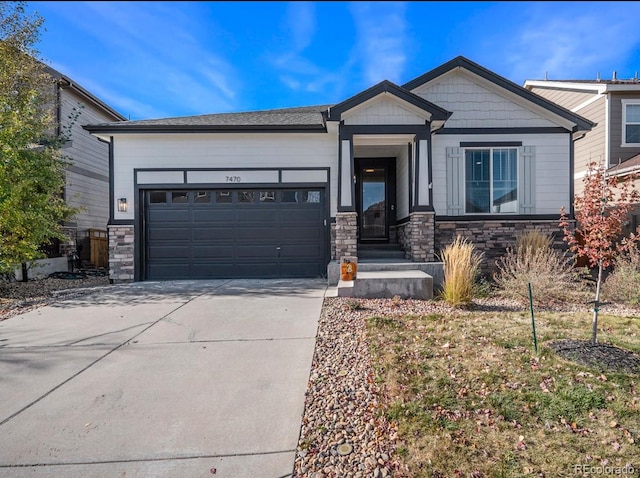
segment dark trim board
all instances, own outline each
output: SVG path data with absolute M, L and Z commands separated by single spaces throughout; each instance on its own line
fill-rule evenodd
M 254 125 L 239 126 L 235 125 L 129 125 L 124 122 L 120 125 L 116 124 L 100 125 L 85 125 L 83 128 L 93 134 L 118 133 L 118 134 L 161 133 L 243 133 L 249 132 L 256 133 L 326 133 L 327 129 L 325 125 L 265 125 L 258 126 Z
M 489 141 L 487 142 L 460 142 L 460 147 L 520 147 L 523 143 L 520 141 L 501 142 L 499 141 L 493 142 Z
M 422 133 L 429 135 L 430 131 L 429 127 L 427 123 L 418 125 L 397 125 L 393 124 L 387 125 L 345 125 L 341 123 L 339 127 L 340 131 L 340 139 L 349 140 L 353 141 L 353 135 L 382 134 L 413 134 L 418 135 Z
M 559 223 L 560 219 L 560 215 L 549 214 L 527 215 L 507 215 L 503 214 L 499 215 L 494 215 L 490 214 L 480 215 L 474 215 L 448 216 L 436 216 L 436 226 L 438 222 L 483 222 L 492 221 L 507 222 L 514 221 L 512 222 L 535 221 L 556 221 Z
M 374 98 L 382 94 L 387 93 L 392 95 L 428 113 L 432 120 L 447 120 L 452 114 L 452 113 L 432 103 L 408 90 L 393 83 L 387 80 L 383 81 L 354 96 L 328 109 L 328 120 L 333 121 L 338 121 L 342 120 L 342 114 L 370 99 Z
M 126 226 L 124 225 L 130 226 L 135 225 L 135 221 L 134 219 L 116 220 L 114 219 L 109 221 L 108 225 L 119 226 Z
M 115 137 L 111 136 L 108 142 L 108 156 L 109 178 L 109 224 L 113 223 L 114 219 L 115 185 L 114 187 L 114 138 Z
M 571 133 L 571 131 L 561 127 L 509 127 L 505 128 L 443 128 L 434 132 L 434 134 L 453 134 L 457 135 L 476 134 L 527 134 L 552 134 L 556 133 L 563 134 Z

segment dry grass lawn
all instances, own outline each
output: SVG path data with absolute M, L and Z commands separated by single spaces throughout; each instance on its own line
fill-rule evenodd
M 640 473 L 640 377 L 637 373 L 612 372 L 585 366 L 561 358 L 549 348 L 548 342 L 560 339 L 590 339 L 590 312 L 544 312 L 536 314 L 539 354 L 534 353 L 530 316 L 527 310 L 519 312 L 461 310 L 427 315 L 373 316 L 367 319 L 369 342 L 377 379 L 384 393 L 384 413 L 398 424 L 402 443 L 397 452 L 409 477 L 445 477 L 586 476 L 600 470 L 635 477 Z M 599 340 L 640 355 L 640 318 L 608 315 L 603 310 L 600 317 Z

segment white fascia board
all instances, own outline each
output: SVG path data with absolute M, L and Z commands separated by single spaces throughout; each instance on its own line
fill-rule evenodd
M 374 97 L 367 100 L 342 113 L 342 119 L 346 119 L 351 115 L 384 99 L 388 99 L 393 101 L 405 109 L 428 121 L 431 119 L 431 113 L 425 111 L 407 102 L 388 92 L 384 91 Z
M 593 82 L 587 83 L 549 81 L 539 80 L 525 80 L 524 87 L 530 90 L 532 87 L 536 87 L 554 89 L 566 89 L 597 92 L 601 94 L 614 91 L 615 92 L 628 92 L 640 91 L 640 82 L 632 84 L 627 83 L 619 84 L 614 84 Z
M 561 89 L 566 89 L 586 91 L 591 91 L 599 93 L 604 93 L 608 85 L 599 83 L 586 83 L 564 82 L 553 81 L 535 80 L 525 80 L 524 87 L 530 90 L 534 87 Z

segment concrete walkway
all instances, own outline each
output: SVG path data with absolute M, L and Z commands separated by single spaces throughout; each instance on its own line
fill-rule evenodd
M 318 280 L 220 281 L 153 282 L 107 287 L 89 295 L 48 306 L 0 322 L 0 477 L 213 477 L 289 477 L 292 472 L 306 390 L 326 281 Z

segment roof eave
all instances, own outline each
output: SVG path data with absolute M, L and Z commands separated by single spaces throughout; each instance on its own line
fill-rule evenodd
M 93 134 L 152 133 L 175 133 L 238 132 L 275 132 L 279 131 L 284 132 L 290 132 L 294 131 L 305 132 L 326 132 L 326 126 L 317 124 L 311 125 L 246 125 L 242 126 L 234 125 L 130 125 L 123 123 L 112 125 L 85 125 L 83 128 Z
M 462 56 L 459 56 L 438 67 L 403 85 L 402 88 L 409 90 L 413 90 L 418 87 L 455 69 L 464 69 L 481 77 L 508 91 L 521 97 L 557 115 L 566 119 L 575 124 L 573 131 L 586 130 L 590 130 L 596 124 L 548 100 L 485 68 L 480 65 L 473 62 Z

